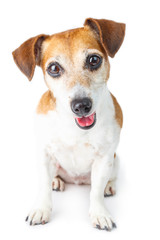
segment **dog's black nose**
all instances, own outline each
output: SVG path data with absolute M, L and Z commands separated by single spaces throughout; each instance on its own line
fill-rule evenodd
M 88 98 L 84 98 L 80 99 L 76 99 L 72 100 L 71 104 L 71 108 L 74 113 L 78 116 L 80 117 L 88 115 L 88 114 L 90 111 L 92 107 L 92 101 Z

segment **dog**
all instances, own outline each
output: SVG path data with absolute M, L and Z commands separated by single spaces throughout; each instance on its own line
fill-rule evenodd
M 31 80 L 33 76 L 36 65 L 42 68 L 48 91 L 43 94 L 38 104 L 36 111 L 36 126 L 38 153 L 38 158 L 41 176 L 40 191 L 36 202 L 26 219 L 31 225 L 44 224 L 50 220 L 52 208 L 52 190 L 63 191 L 65 183 L 86 184 L 91 184 L 89 215 L 93 226 L 99 229 L 103 229 L 109 231 L 116 227 L 115 222 L 106 208 L 104 204 L 104 196 L 115 195 L 115 184 L 117 173 L 117 162 L 116 149 L 118 145 L 123 121 L 123 116 L 121 108 L 116 99 L 110 92 L 107 87 L 107 83 L 110 71 L 109 57 L 113 58 L 119 49 L 123 41 L 125 33 L 125 24 L 116 22 L 111 20 L 87 18 L 84 23 L 84 27 L 70 30 L 52 35 L 41 34 L 26 41 L 12 53 L 15 62 L 21 71 Z

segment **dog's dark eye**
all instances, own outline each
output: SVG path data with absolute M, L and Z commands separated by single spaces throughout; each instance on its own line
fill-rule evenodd
M 102 62 L 102 57 L 99 56 L 99 55 L 93 54 L 95 55 L 90 55 L 88 56 L 86 61 L 87 67 L 91 70 L 95 70 L 99 68 Z
M 48 66 L 47 70 L 48 74 L 52 76 L 52 77 L 56 77 L 60 76 L 63 70 L 61 66 L 57 63 L 55 62 L 56 63 L 52 63 Z

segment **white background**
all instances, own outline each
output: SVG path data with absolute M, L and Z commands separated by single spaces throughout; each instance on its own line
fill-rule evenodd
M 160 106 L 160 13 L 159 1 L 136 0 L 132 1 L 113 1 L 102 0 L 94 1 L 59 1 L 50 0 L 36 1 L 9 0 L 11 1 L 1 1 L 0 6 L 0 114 L 0 224 L 0 239 L 7 239 L 65 239 L 140 239 L 144 238 L 160 239 L 160 193 Z M 34 127 L 33 115 L 39 99 L 46 88 L 44 83 L 41 69 L 37 68 L 32 82 L 28 82 L 27 78 L 22 74 L 13 62 L 11 52 L 27 39 L 41 33 L 50 34 L 82 26 L 86 17 L 110 19 L 126 23 L 126 35 L 123 45 L 115 58 L 110 60 L 111 64 L 111 73 L 108 85 L 111 92 L 115 95 L 123 109 L 124 117 L 124 125 L 118 150 L 120 158 L 120 169 L 116 196 L 105 200 L 107 206 L 116 221 L 118 228 L 111 232 L 102 231 L 92 228 L 88 215 L 90 186 L 67 185 L 64 193 L 53 192 L 53 213 L 51 222 L 43 226 L 30 227 L 24 220 L 36 197 L 38 180 L 35 148 Z

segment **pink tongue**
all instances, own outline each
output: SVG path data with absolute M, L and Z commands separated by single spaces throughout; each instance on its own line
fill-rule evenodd
M 76 119 L 79 125 L 83 127 L 92 125 L 94 121 L 94 112 L 93 114 L 87 117 L 77 118 Z

